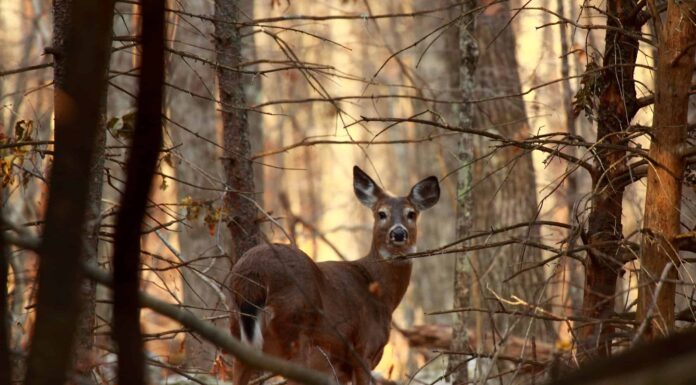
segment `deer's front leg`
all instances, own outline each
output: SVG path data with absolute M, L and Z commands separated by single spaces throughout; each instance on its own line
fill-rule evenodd
M 365 360 L 362 360 L 362 363 L 355 366 L 353 370 L 352 377 L 352 385 L 369 385 L 374 382 L 369 369 L 369 366 Z

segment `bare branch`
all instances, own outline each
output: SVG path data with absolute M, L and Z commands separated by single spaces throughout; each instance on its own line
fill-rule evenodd
M 191 312 L 171 304 L 162 301 L 140 291 L 139 298 L 141 306 L 152 310 L 176 321 L 237 358 L 245 364 L 257 369 L 271 371 L 292 380 L 311 385 L 336 385 L 329 376 L 263 353 L 240 342 L 230 335 L 228 331 L 216 327 L 195 317 Z M 95 266 L 86 264 L 82 267 L 88 277 L 105 286 L 112 287 L 113 283 L 112 277 L 106 272 Z

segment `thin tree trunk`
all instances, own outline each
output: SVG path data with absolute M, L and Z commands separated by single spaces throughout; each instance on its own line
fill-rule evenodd
M 622 201 L 624 188 L 613 183 L 614 177 L 626 170 L 625 150 L 599 146 L 596 151 L 595 173 L 592 177 L 593 192 L 587 232 L 582 240 L 590 246 L 585 264 L 586 277 L 582 311 L 585 317 L 599 319 L 607 319 L 614 313 L 616 281 L 624 263 L 621 253 L 622 229 Z M 597 114 L 597 142 L 622 146 L 624 134 L 637 111 L 634 77 L 634 68 L 639 42 L 634 38 L 640 34 L 640 24 L 635 16 L 629 18 L 636 5 L 635 0 L 608 0 L 607 5 L 607 26 L 617 29 L 607 29 L 605 39 L 604 68 L 595 86 L 599 104 L 595 106 Z M 580 348 L 586 353 L 581 360 L 593 355 L 606 356 L 611 354 L 612 325 L 592 322 L 579 328 Z
M 559 304 L 564 307 L 563 313 L 568 316 L 574 315 L 575 311 L 580 308 L 582 299 L 582 292 L 577 288 L 581 287 L 584 278 L 581 271 L 581 264 L 565 255 L 559 263 L 562 285 Z M 573 93 L 570 78 L 570 65 L 569 38 L 567 34 L 567 26 L 562 23 L 559 27 L 559 34 L 561 53 L 561 81 L 563 109 L 565 121 L 565 129 L 570 138 L 577 137 L 576 118 L 572 107 Z M 562 191 L 563 195 L 560 204 L 565 206 L 567 214 L 567 221 L 574 229 L 577 225 L 575 210 L 575 205 L 579 195 L 578 188 L 581 169 L 577 168 L 572 164 L 565 168 L 570 172 L 567 178 Z M 559 327 L 559 338 L 565 341 L 572 341 L 571 328 L 572 323 L 562 323 Z M 572 250 L 577 246 L 578 236 L 576 230 L 570 230 L 566 239 L 566 247 Z M 565 18 L 565 0 L 557 0 L 557 13 Z M 573 146 L 566 150 L 575 157 L 578 152 Z
M 247 117 L 247 122 L 250 139 L 251 154 L 263 151 L 263 114 L 256 112 L 250 112 Z M 245 99 L 249 106 L 258 105 L 262 100 L 262 79 L 261 75 L 253 74 L 246 74 L 244 80 Z M 259 192 L 258 196 L 262 207 L 267 207 L 263 204 L 264 170 L 265 166 L 259 163 L 253 163 L 254 187 Z M 242 47 L 242 56 L 247 61 L 256 61 L 258 58 L 255 38 L 256 34 L 247 37 Z M 241 20 L 248 22 L 254 19 L 255 5 L 255 0 L 240 0 Z M 260 67 L 245 67 L 249 70 L 258 70 Z
M 250 136 L 248 126 L 242 72 L 232 71 L 226 68 L 237 68 L 241 62 L 242 48 L 240 30 L 233 23 L 240 20 L 240 0 L 215 0 L 215 20 L 225 20 L 215 23 L 215 45 L 217 60 L 220 65 L 217 69 L 219 94 L 222 107 L 223 139 L 225 151 L 223 162 L 229 190 L 224 201 L 230 217 L 228 225 L 232 239 L 231 257 L 233 265 L 245 251 L 257 244 L 259 236 L 259 227 L 256 220 L 257 210 L 255 203 L 255 190 L 250 149 Z
M 85 223 L 85 229 L 83 236 L 81 260 L 85 262 L 96 262 L 98 255 L 100 219 L 106 143 L 106 115 L 107 93 L 103 93 L 99 101 L 99 120 L 95 132 L 95 144 L 93 157 L 94 161 L 90 163 L 88 196 Z M 81 293 L 83 305 L 78 324 L 75 360 L 77 365 L 76 369 L 84 377 L 80 380 L 88 382 L 92 380 L 90 374 L 91 368 L 87 364 L 91 359 L 91 355 L 94 343 L 94 330 L 96 323 L 96 283 L 91 280 L 84 280 L 81 287 Z M 54 18 L 54 36 L 59 36 L 61 31 L 65 29 L 71 24 L 65 13 L 57 12 Z M 54 58 L 54 69 L 59 73 L 65 69 L 66 63 L 65 57 L 58 55 Z M 109 48 L 112 44 L 111 32 L 106 43 Z M 107 64 L 103 77 L 107 78 L 109 66 L 107 57 Z M 61 2 L 54 2 L 54 7 Z
M 0 385 L 10 385 L 12 377 L 12 368 L 10 354 L 9 322 L 8 293 L 9 251 L 10 251 L 4 237 L 4 225 L 0 221 Z M 2 189 L 0 192 L 0 202 L 4 198 Z
M 689 90 L 693 72 L 696 35 L 696 2 L 668 1 L 666 19 L 663 28 L 657 27 L 659 45 L 651 147 L 649 153 L 652 164 L 648 171 L 641 251 L 641 263 L 637 317 L 640 322 L 647 322 L 643 337 L 649 340 L 674 329 L 675 283 L 679 261 L 678 251 L 672 239 L 680 232 L 680 213 L 682 190 L 682 179 L 685 163 L 681 151 L 687 138 Z
M 145 383 L 143 342 L 140 327 L 140 309 L 138 295 L 140 280 L 140 242 L 143 219 L 163 138 L 162 129 L 162 112 L 164 69 L 164 47 L 165 27 L 164 0 L 149 0 L 142 4 L 143 19 L 141 32 L 142 56 L 135 128 L 130 154 L 126 166 L 127 180 L 117 219 L 113 260 L 114 272 L 114 337 L 118 346 L 118 380 L 120 384 L 136 385 Z
M 452 47 L 459 55 L 457 60 L 458 74 L 458 88 L 462 100 L 470 100 L 474 91 L 474 74 L 479 53 L 477 43 L 474 37 L 475 25 L 475 14 L 469 14 L 476 6 L 476 0 L 469 0 L 462 5 L 461 12 L 468 15 L 463 17 L 459 26 L 458 41 L 458 47 Z M 472 201 L 471 197 L 472 179 L 472 167 L 471 163 L 474 158 L 471 137 L 461 134 L 458 140 L 458 151 L 459 169 L 457 175 L 457 207 L 456 234 L 459 239 L 468 235 L 471 230 L 472 216 Z M 466 254 L 462 253 L 456 256 L 455 261 L 454 288 L 454 308 L 462 308 L 469 306 L 473 284 L 470 263 Z M 468 324 L 464 313 L 456 313 L 454 324 L 451 350 L 457 352 L 465 352 L 470 351 L 468 331 Z M 468 374 L 467 367 L 468 357 L 461 355 L 449 355 L 448 371 L 454 374 L 453 384 L 458 385 L 468 383 Z M 459 124 L 463 129 L 472 128 L 473 118 L 472 104 L 465 103 L 459 106 Z
M 43 241 L 40 250 L 39 283 L 36 320 L 28 363 L 26 384 L 61 384 L 65 382 L 72 357 L 72 350 L 80 312 L 80 295 L 81 276 L 79 267 L 90 182 L 85 176 L 89 174 L 94 158 L 94 147 L 100 116 L 100 104 L 106 92 L 106 72 L 110 49 L 110 39 L 114 5 L 112 1 L 96 2 L 85 0 L 61 1 L 55 9 L 58 18 L 66 18 L 72 22 L 54 36 L 56 54 L 65 59 L 63 68 L 56 68 L 55 97 L 55 151 L 50 184 L 50 193 L 45 221 Z M 84 33 L 86 25 L 91 25 L 90 33 Z

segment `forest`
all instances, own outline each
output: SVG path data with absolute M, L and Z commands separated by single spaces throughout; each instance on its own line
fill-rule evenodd
M 0 385 L 289 384 L 330 385 L 696 384 L 696 213 L 696 0 L 0 0 L 0 381 Z

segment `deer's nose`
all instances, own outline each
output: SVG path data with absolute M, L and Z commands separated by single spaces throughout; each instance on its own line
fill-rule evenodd
M 397 226 L 391 230 L 390 235 L 390 239 L 391 241 L 399 243 L 404 242 L 408 239 L 408 231 L 402 226 Z

